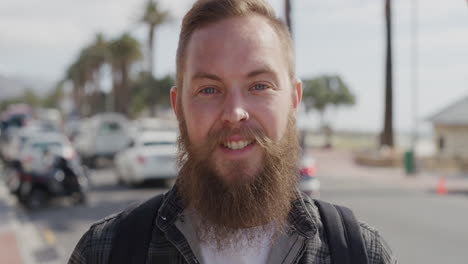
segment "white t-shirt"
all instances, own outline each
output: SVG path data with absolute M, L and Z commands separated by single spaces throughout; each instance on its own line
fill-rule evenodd
M 267 263 L 267 262 L 271 247 L 271 234 L 265 234 L 257 241 L 255 246 L 250 246 L 245 243 L 241 243 L 241 245 L 236 246 L 236 249 L 227 249 L 221 250 L 217 249 L 214 245 L 210 245 L 205 243 L 200 243 L 200 249 L 203 261 L 203 263 L 210 264 L 216 264 L 220 263 L 225 264 L 263 264 Z
M 200 260 L 203 264 L 245 264 L 249 263 L 256 264 L 263 264 L 267 263 L 268 258 L 272 244 L 273 232 L 273 228 L 257 227 L 251 228 L 250 231 L 251 231 L 263 234 L 255 239 L 254 246 L 244 241 L 239 242 L 238 244 L 234 246 L 235 249 L 228 248 L 224 250 L 220 250 L 213 244 L 201 242 L 196 238 L 194 226 L 192 225 L 198 218 L 192 209 L 185 209 L 184 214 L 190 221 L 180 221 L 180 218 L 176 223 L 176 225 L 186 238 L 194 253 Z

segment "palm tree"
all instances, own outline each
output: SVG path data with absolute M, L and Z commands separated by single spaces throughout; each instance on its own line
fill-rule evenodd
M 113 83 L 113 91 L 116 111 L 126 115 L 128 115 L 129 86 L 129 70 L 133 63 L 142 58 L 142 54 L 139 42 L 127 33 L 125 33 L 119 38 L 111 41 L 110 46 Z
M 84 116 L 85 102 L 85 87 L 87 80 L 86 68 L 83 56 L 80 55 L 76 61 L 68 67 L 66 75 L 66 79 L 71 81 L 73 86 L 72 90 L 72 94 L 74 105 L 74 109 L 80 116 Z
M 82 49 L 76 61 L 71 65 L 69 67 L 66 74 L 66 79 L 71 81 L 73 85 L 73 90 L 72 92 L 75 105 L 75 110 L 77 110 L 79 114 L 83 116 L 95 114 L 100 109 L 100 104 L 97 97 L 101 94 L 99 85 L 100 83 L 100 70 L 103 64 L 108 60 L 109 56 L 108 44 L 103 38 L 102 34 L 98 34 L 94 43 Z
M 88 61 L 91 73 L 90 80 L 89 80 L 92 84 L 90 98 L 91 114 L 94 114 L 98 112 L 103 110 L 103 104 L 100 100 L 102 94 L 100 85 L 101 77 L 101 69 L 103 65 L 109 61 L 110 57 L 109 43 L 105 40 L 102 34 L 97 34 L 95 40 L 89 47 L 85 49 L 85 54 Z
M 169 12 L 161 10 L 158 6 L 157 2 L 153 0 L 148 0 L 146 7 L 145 12 L 141 20 L 144 23 L 148 25 L 148 70 L 151 76 L 152 76 L 154 69 L 154 56 L 153 52 L 154 50 L 154 46 L 155 32 L 157 27 L 169 21 L 170 17 L 169 16 Z
M 157 27 L 169 21 L 170 17 L 169 12 L 161 10 L 158 6 L 157 2 L 153 0 L 148 0 L 143 17 L 141 19 L 142 22 L 148 25 L 148 66 L 149 78 L 154 79 L 153 75 L 154 69 L 154 46 L 155 32 Z M 148 102 L 150 107 L 150 115 L 154 117 L 156 109 L 155 109 L 157 98 L 156 99 L 157 93 L 155 92 L 150 94 Z M 157 89 L 157 87 L 154 88 Z
M 385 146 L 394 147 L 393 124 L 393 95 L 392 72 L 392 47 L 391 14 L 391 0 L 385 0 L 385 9 L 386 31 L 386 75 L 385 98 L 385 106 L 384 123 L 384 127 L 383 131 L 381 135 L 381 140 L 380 145 Z

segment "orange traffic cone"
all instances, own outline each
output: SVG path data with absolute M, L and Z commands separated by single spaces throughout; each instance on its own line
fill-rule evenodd
M 437 190 L 436 191 L 438 195 L 446 195 L 448 192 L 445 176 L 440 176 L 439 179 L 437 186 Z

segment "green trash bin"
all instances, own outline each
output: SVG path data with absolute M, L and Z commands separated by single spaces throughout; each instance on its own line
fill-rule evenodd
M 405 170 L 407 174 L 414 174 L 415 172 L 415 165 L 414 152 L 410 150 L 411 151 L 406 151 L 405 154 L 404 158 Z

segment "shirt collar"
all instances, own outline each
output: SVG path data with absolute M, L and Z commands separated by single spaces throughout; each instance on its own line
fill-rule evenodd
M 296 199 L 292 203 L 292 207 L 290 212 L 288 216 L 288 221 L 291 225 L 291 229 L 290 232 L 297 231 L 301 235 L 308 238 L 312 237 L 316 234 L 317 230 L 317 214 L 313 211 L 314 206 L 312 200 L 308 197 L 302 194 L 300 191 L 296 190 Z
M 174 187 L 164 195 L 163 203 L 161 205 L 158 211 L 156 221 L 156 225 L 164 232 L 171 226 L 173 225 L 176 220 L 178 215 L 182 212 L 185 206 L 184 205 L 181 197 L 177 193 L 176 187 Z

